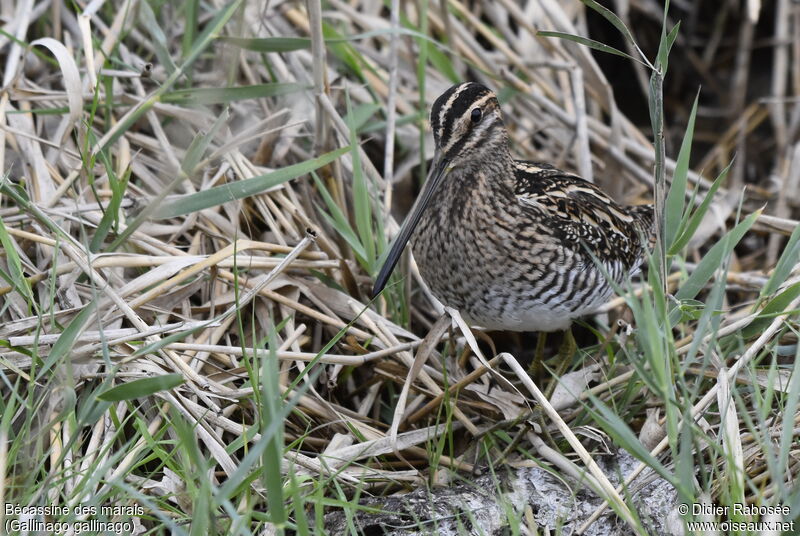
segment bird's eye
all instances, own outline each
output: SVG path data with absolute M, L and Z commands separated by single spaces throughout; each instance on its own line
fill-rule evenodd
M 471 119 L 472 123 L 476 124 L 481 120 L 482 116 L 482 110 L 479 108 L 474 108 L 471 112 Z

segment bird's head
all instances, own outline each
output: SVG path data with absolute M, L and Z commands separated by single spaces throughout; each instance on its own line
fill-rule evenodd
M 467 82 L 452 86 L 435 101 L 431 110 L 431 124 L 436 146 L 436 159 L 446 162 L 445 168 L 467 166 L 474 161 L 485 161 L 496 157 L 500 152 L 507 149 L 508 139 L 499 103 L 495 94 L 485 86 L 474 82 Z

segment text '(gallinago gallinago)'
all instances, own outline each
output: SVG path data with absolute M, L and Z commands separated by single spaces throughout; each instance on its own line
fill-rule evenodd
M 592 254 L 618 284 L 638 269 L 644 259 L 653 227 L 653 206 L 620 206 L 593 184 L 546 164 L 515 160 L 509 150 L 507 132 L 495 93 L 478 83 L 464 83 L 451 87 L 434 102 L 431 112 L 431 124 L 435 139 L 436 150 L 430 175 L 394 242 L 374 286 L 373 295 L 382 291 L 409 238 L 421 273 L 434 295 L 444 304 L 458 310 L 468 322 L 490 329 L 518 331 L 550 331 L 567 329 L 573 319 L 592 312 L 611 297 L 613 288 L 593 259 Z

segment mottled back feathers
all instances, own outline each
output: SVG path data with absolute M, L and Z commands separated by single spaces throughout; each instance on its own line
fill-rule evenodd
M 528 161 L 515 161 L 516 182 L 515 193 L 522 204 L 530 208 L 533 213 L 531 217 L 546 219 L 557 239 L 574 244 L 583 243 L 599 259 L 618 259 L 627 270 L 636 269 L 643 257 L 643 236 L 648 242 L 652 232 L 652 205 L 637 207 L 623 207 L 619 205 L 595 185 L 578 177 L 559 170 L 548 164 Z

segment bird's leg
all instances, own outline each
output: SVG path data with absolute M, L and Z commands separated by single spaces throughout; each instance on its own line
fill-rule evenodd
M 573 356 L 578 348 L 572 332 L 571 327 L 564 331 L 564 336 L 556 355 L 553 359 L 557 365 L 553 375 L 554 379 L 561 376 L 569 365 Z M 547 336 L 546 332 L 539 332 L 535 354 L 528 368 L 528 373 L 535 382 L 540 383 L 544 380 L 545 369 L 544 366 L 544 352 Z M 555 385 L 554 381 L 548 387 L 546 395 L 548 398 Z
M 555 363 L 555 369 L 552 373 L 552 380 L 544 391 L 545 397 L 549 399 L 556 387 L 558 380 L 564 373 L 571 363 L 572 357 L 575 353 L 577 349 L 577 345 L 570 327 L 564 333 L 563 339 L 556 355 L 553 359 Z
M 549 400 L 552 396 L 559 380 L 569 366 L 572 357 L 577 349 L 577 345 L 570 327 L 564 333 L 563 339 L 560 345 L 556 357 L 556 368 L 553 372 L 552 379 L 543 392 L 544 397 Z M 544 414 L 540 406 L 537 406 L 533 411 L 531 421 L 537 422 L 540 426 L 541 434 L 547 438 L 553 445 L 555 442 L 549 434 Z M 529 371 L 534 381 L 539 382 L 543 379 L 544 369 L 543 360 L 540 359 L 531 364 Z M 539 346 L 544 346 L 541 344 L 537 344 L 537 357 L 539 354 Z M 540 343 L 543 337 L 544 333 L 540 332 Z M 534 376 L 535 372 L 539 376 Z
M 558 361 L 560 363 L 569 361 L 577 350 L 577 345 L 571 327 L 570 327 L 565 330 L 561 345 L 559 347 L 557 355 Z
M 539 331 L 537 339 L 537 343 L 535 353 L 531 362 L 528 368 L 529 375 L 538 383 L 543 379 L 544 369 L 543 365 L 544 359 L 544 352 L 547 336 L 547 332 Z

